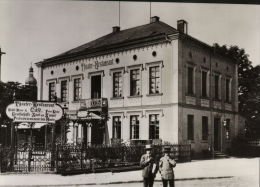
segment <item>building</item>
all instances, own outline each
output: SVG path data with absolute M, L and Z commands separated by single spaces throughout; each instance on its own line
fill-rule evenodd
M 156 16 L 151 18 L 151 23 L 121 31 L 119 26 L 113 27 L 112 33 L 61 54 L 36 63 L 39 69 L 38 92 L 38 99 L 53 101 L 57 98 L 57 102 L 68 107 L 66 114 L 70 121 L 70 126 L 66 142 L 73 143 L 81 142 L 91 144 L 108 144 L 120 141 L 128 143 L 150 140 L 154 142 L 190 143 L 195 151 L 202 151 L 214 145 L 215 150 L 223 151 L 230 146 L 230 141 L 238 132 L 237 123 L 238 125 L 237 66 L 233 59 L 214 52 L 212 47 L 188 35 L 188 23 L 183 20 L 178 20 L 176 29 L 162 22 Z

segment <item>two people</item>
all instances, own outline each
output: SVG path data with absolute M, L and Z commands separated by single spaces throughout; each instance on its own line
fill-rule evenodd
M 145 150 L 146 150 L 146 154 L 142 155 L 140 162 L 140 164 L 143 169 L 142 173 L 144 185 L 144 187 L 153 187 L 154 180 L 159 169 L 162 179 L 164 187 L 167 187 L 169 182 L 170 187 L 174 187 L 174 173 L 173 169 L 176 165 L 176 163 L 174 159 L 170 157 L 171 147 L 169 146 L 165 146 L 163 150 L 164 155 L 160 158 L 159 165 L 151 154 L 152 149 L 151 145 L 146 145 Z

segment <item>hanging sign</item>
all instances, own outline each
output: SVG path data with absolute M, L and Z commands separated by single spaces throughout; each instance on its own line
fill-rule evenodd
M 15 101 L 15 102 L 7 106 L 6 111 L 7 116 L 12 119 L 16 122 L 31 122 L 38 123 L 36 122 L 53 123 L 62 118 L 63 114 L 63 110 L 62 110 L 61 106 L 55 103 L 47 102 L 41 102 L 21 101 Z

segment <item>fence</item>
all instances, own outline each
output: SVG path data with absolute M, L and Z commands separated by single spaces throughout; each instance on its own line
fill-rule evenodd
M 144 154 L 144 146 L 130 146 L 126 145 L 108 146 L 103 145 L 95 146 L 71 145 L 56 145 L 55 147 L 49 148 L 34 146 L 26 146 L 16 147 L 13 152 L 11 148 L 6 148 L 0 147 L 0 172 L 51 172 L 51 171 L 60 173 L 69 172 L 95 172 L 111 170 L 118 168 L 136 167 L 139 166 L 139 162 L 142 154 Z M 191 147 L 188 143 L 184 145 L 171 145 L 172 155 L 178 162 L 191 161 Z M 158 161 L 162 155 L 162 145 L 155 145 L 153 148 L 153 153 Z

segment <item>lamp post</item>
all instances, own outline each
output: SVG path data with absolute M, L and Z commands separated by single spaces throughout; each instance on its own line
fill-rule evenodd
M 64 145 L 62 144 L 66 143 L 66 133 L 67 119 L 67 112 L 68 108 L 66 104 L 65 103 L 62 109 L 63 109 L 63 118 L 64 122 L 61 127 L 61 144 Z

